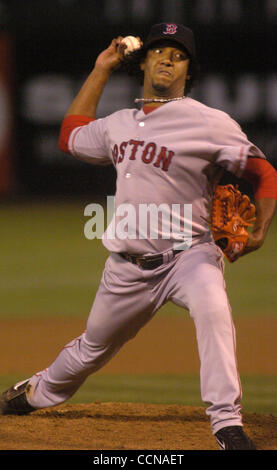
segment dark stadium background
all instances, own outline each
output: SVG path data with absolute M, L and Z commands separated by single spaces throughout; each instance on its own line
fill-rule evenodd
M 275 0 L 197 0 L 193 1 L 167 0 L 101 0 L 0 0 L 1 37 L 7 34 L 12 41 L 9 52 L 12 77 L 11 93 L 13 106 L 12 121 L 13 129 L 8 159 L 12 159 L 13 184 L 1 192 L 10 195 L 30 196 L 55 195 L 73 197 L 82 194 L 113 194 L 115 186 L 115 175 L 112 167 L 102 168 L 87 165 L 61 153 L 57 147 L 59 128 L 65 111 L 90 70 L 99 52 L 107 46 L 113 37 L 130 34 L 144 37 L 153 23 L 164 22 L 180 22 L 193 28 L 196 36 L 198 55 L 202 70 L 199 84 L 191 95 L 212 106 L 221 108 L 229 113 L 238 121 L 251 140 L 260 146 L 271 162 L 277 166 L 277 137 L 276 133 L 277 113 L 277 4 Z M 141 92 L 135 80 L 117 72 L 112 78 L 99 105 L 99 116 L 103 116 L 123 107 L 134 107 L 134 99 Z

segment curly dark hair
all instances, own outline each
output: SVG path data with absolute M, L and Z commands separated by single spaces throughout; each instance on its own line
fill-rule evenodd
M 143 85 L 144 77 L 144 72 L 141 70 L 140 65 L 142 61 L 146 56 L 147 50 L 143 47 L 130 53 L 125 57 L 121 65 L 120 70 L 124 71 L 130 76 L 136 77 L 140 85 Z M 195 58 L 188 55 L 190 61 L 189 63 L 188 74 L 190 78 L 186 80 L 186 83 L 184 91 L 184 95 L 187 96 L 195 85 L 199 77 L 200 72 L 200 68 L 198 63 Z

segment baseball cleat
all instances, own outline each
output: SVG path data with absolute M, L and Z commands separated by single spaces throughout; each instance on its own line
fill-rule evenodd
M 19 382 L 4 392 L 2 394 L 0 398 L 0 414 L 5 415 L 10 414 L 17 415 L 21 415 L 28 414 L 36 409 L 30 405 L 27 400 L 26 393 L 30 387 L 29 383 L 29 379 L 28 379 L 21 382 Z
M 230 426 L 220 429 L 215 435 L 216 439 L 219 445 L 221 450 L 256 450 L 255 444 L 253 442 L 244 432 L 242 426 Z

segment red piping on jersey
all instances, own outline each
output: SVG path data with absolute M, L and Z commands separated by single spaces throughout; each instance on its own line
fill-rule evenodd
M 243 155 L 244 150 L 244 146 L 241 146 L 240 149 L 238 160 L 235 166 L 234 173 L 234 174 L 238 174 L 236 173 L 238 172 L 240 168 L 241 162 Z
M 58 146 L 60 150 L 66 153 L 70 153 L 68 146 L 69 138 L 71 134 L 72 131 L 77 127 L 85 125 L 92 121 L 96 120 L 87 116 L 79 115 L 72 115 L 65 117 L 65 118 L 62 123 L 58 142 Z
M 80 125 L 76 130 L 76 131 L 72 139 L 71 146 L 71 152 L 75 157 L 75 152 L 74 148 L 75 140 L 77 135 L 81 129 Z
M 261 158 L 249 157 L 244 171 L 242 177 L 248 181 L 252 184 L 254 193 L 255 199 L 268 198 L 277 199 L 277 172 L 271 164 L 266 160 Z

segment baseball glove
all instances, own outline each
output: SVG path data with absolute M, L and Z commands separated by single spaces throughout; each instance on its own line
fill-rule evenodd
M 217 246 L 219 246 L 228 260 L 232 263 L 236 258 L 238 254 L 243 252 L 249 238 L 248 227 L 252 226 L 254 221 L 256 220 L 255 213 L 256 212 L 255 205 L 251 203 L 249 197 L 241 192 L 231 184 L 219 185 L 216 186 L 212 201 L 210 222 L 212 235 Z

